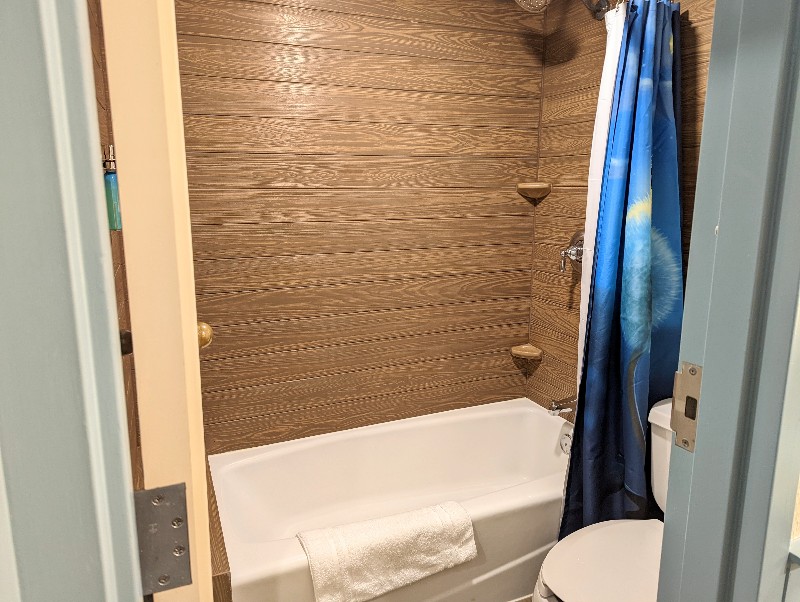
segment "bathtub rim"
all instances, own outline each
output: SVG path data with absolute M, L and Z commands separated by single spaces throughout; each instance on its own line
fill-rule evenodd
M 230 468 L 259 457 L 264 454 L 289 453 L 289 450 L 315 447 L 323 439 L 339 439 L 356 432 L 376 434 L 406 428 L 411 424 L 422 421 L 431 422 L 445 422 L 456 413 L 485 414 L 489 415 L 520 409 L 537 413 L 561 424 L 570 424 L 561 417 L 551 415 L 540 405 L 526 397 L 487 403 L 469 407 L 453 409 L 362 426 L 285 441 L 207 455 L 213 476 L 214 466 L 223 462 Z

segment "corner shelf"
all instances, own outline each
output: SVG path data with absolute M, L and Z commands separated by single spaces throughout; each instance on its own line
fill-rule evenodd
M 542 350 L 529 343 L 527 344 L 518 345 L 511 348 L 511 355 L 516 358 L 532 361 L 541 362 L 543 353 Z
M 527 183 L 518 183 L 516 187 L 516 192 L 535 205 L 539 203 L 543 199 L 550 194 L 552 188 L 551 184 L 543 182 L 531 182 Z

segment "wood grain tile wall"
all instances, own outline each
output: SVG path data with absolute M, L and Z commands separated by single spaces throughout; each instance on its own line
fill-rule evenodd
M 516 182 L 536 179 L 542 64 L 542 19 L 504 0 L 176 0 L 199 318 L 215 327 L 215 343 L 200 355 L 207 448 L 213 453 L 524 395 L 524 378 L 509 356 L 510 345 L 528 341 L 533 208 L 514 192 Z
M 105 149 L 109 145 L 113 144 L 113 135 L 104 50 L 100 0 L 87 0 L 97 108 L 101 146 Z M 131 461 L 135 489 L 143 489 L 144 483 L 140 444 L 138 433 L 138 416 L 136 402 L 136 392 L 133 355 L 122 356 L 124 384 L 125 388 Z M 131 330 L 122 231 L 110 231 L 111 245 L 118 318 L 120 330 Z M 98 177 L 102 177 L 102 173 L 98 165 Z
M 543 17 L 525 13 L 509 0 L 176 0 L 199 317 L 215 326 L 216 342 L 201 355 L 207 448 L 214 453 L 526 394 L 542 405 L 574 393 L 579 289 L 576 278 L 558 273 L 559 251 L 583 224 L 589 150 L 606 33 L 579 2 L 557 0 Z M 684 192 L 687 220 L 691 213 L 714 2 L 684 1 Z M 211 496 L 216 600 L 229 600 L 230 583 L 222 533 Z M 529 339 L 544 350 L 544 361 L 525 383 L 507 348 Z M 553 193 L 534 210 L 513 191 L 516 182 L 537 179 L 554 183 Z
M 527 396 L 541 404 L 575 394 L 580 291 L 579 275 L 559 273 L 559 251 L 567 245 L 572 234 L 583 227 L 591 138 L 605 45 L 605 29 L 602 23 L 594 20 L 580 2 L 554 1 L 548 9 L 545 18 L 545 53 L 541 117 L 539 179 L 553 183 L 553 192 L 535 210 L 536 235 L 534 244 L 531 313 L 531 342 L 543 350 L 543 361 L 527 383 Z M 683 147 L 682 187 L 684 223 L 684 254 L 688 255 L 702 120 L 709 60 L 714 7 L 714 0 L 682 0 L 681 28 Z

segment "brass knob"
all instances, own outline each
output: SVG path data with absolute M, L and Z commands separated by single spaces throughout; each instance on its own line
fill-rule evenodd
M 207 348 L 213 341 L 214 335 L 212 327 L 208 324 L 204 322 L 198 322 L 197 327 L 198 345 L 200 349 Z

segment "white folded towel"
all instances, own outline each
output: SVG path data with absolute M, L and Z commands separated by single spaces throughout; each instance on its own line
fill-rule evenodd
M 477 554 L 471 518 L 463 507 L 454 501 L 392 516 L 329 528 L 302 532 L 297 535 L 308 557 L 317 602 L 363 602 L 446 569 L 475 558 Z

